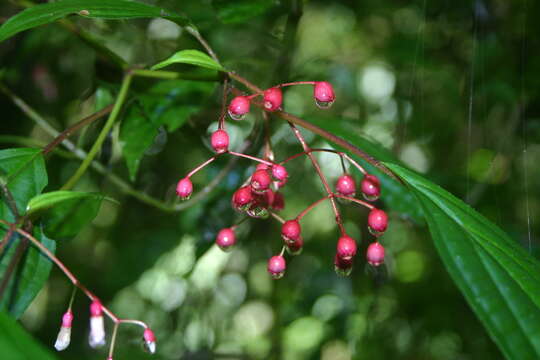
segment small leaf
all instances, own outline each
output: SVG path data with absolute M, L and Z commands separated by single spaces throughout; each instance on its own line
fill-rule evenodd
M 124 19 L 161 17 L 172 21 L 182 26 L 188 25 L 192 26 L 186 17 L 155 6 L 134 1 L 122 0 L 63 0 L 34 6 L 23 11 L 8 19 L 0 28 L 0 42 L 22 31 L 41 25 L 47 24 L 72 14 L 77 14 L 84 17 L 110 19 Z
M 221 65 L 214 61 L 211 57 L 200 51 L 196 50 L 183 50 L 177 52 L 167 59 L 151 67 L 151 69 L 154 70 L 160 69 L 169 65 L 177 63 L 189 64 L 213 70 L 221 71 L 225 72 L 228 71 L 221 66 Z
M 213 0 L 212 5 L 217 12 L 218 18 L 224 23 L 228 24 L 241 23 L 245 22 L 254 17 L 262 14 L 276 4 L 271 0 L 238 0 L 234 1 L 226 0 Z
M 11 274 L 11 278 L 7 288 L 0 301 L 0 307 L 7 310 L 13 317 L 18 318 L 21 316 L 45 284 L 49 276 L 52 266 L 52 262 L 38 249 L 30 244 L 27 251 L 23 254 L 18 263 L 17 267 Z M 13 235 L 0 259 L 0 273 L 2 278 L 14 256 L 17 256 L 17 249 L 20 244 L 22 237 L 18 235 Z M 56 248 L 56 243 L 44 235 L 42 230 L 38 227 L 34 227 L 34 237 L 40 241 L 47 248 L 54 253 Z
M 436 247 L 448 271 L 469 303 L 505 356 L 510 359 L 540 359 L 540 263 L 495 225 L 464 203 L 446 191 L 411 171 L 394 164 L 385 164 L 408 184 L 412 192 L 422 205 Z
M 0 311 L 0 348 L 2 352 L 2 358 L 12 360 L 26 360 L 30 359 L 53 360 L 57 358 L 52 353 L 44 348 L 35 340 L 20 326 L 18 322 L 11 318 L 5 313 Z
M 28 204 L 27 209 L 28 215 L 32 215 L 39 211 L 50 208 L 52 207 L 71 200 L 78 200 L 88 198 L 99 198 L 100 200 L 104 198 L 110 201 L 114 202 L 118 204 L 118 202 L 112 198 L 106 197 L 100 194 L 96 193 L 69 191 L 60 190 L 38 195 L 31 199 Z

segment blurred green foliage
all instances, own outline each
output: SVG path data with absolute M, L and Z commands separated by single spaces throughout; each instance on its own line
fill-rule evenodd
M 286 276 L 276 283 L 266 273 L 266 259 L 280 249 L 279 226 L 271 221 L 248 221 L 240 229 L 238 248 L 226 255 L 211 245 L 218 230 L 235 222 L 236 214 L 230 209 L 230 196 L 254 167 L 242 159 L 205 200 L 178 213 L 163 212 L 124 193 L 108 178 L 90 169 L 78 184 L 75 190 L 106 193 L 122 204 L 103 202 L 94 221 L 72 239 L 58 243 L 57 254 L 79 278 L 121 316 L 140 318 L 150 323 L 158 337 L 158 359 L 442 359 L 500 359 L 501 354 L 466 303 L 441 263 L 427 229 L 407 198 L 381 198 L 392 224 L 384 238 L 388 254 L 386 268 L 375 272 L 359 259 L 350 278 L 338 278 L 331 269 L 337 232 L 328 206 L 317 207 L 302 223 L 306 242 L 303 254 L 290 261 Z M 313 103 L 310 87 L 292 87 L 284 92 L 285 110 L 309 120 L 330 122 L 340 131 L 377 141 L 396 157 L 476 208 L 537 257 L 540 206 L 540 123 L 538 119 L 540 57 L 536 56 L 540 36 L 531 16 L 539 11 L 539 3 L 514 1 L 415 1 L 411 2 L 345 1 L 237 1 L 186 1 L 158 0 L 148 2 L 189 16 L 226 66 L 264 88 L 283 81 L 326 80 L 334 84 L 338 99 L 330 110 L 320 111 Z M 210 156 L 207 135 L 216 128 L 221 108 L 221 93 L 218 84 L 135 78 L 125 110 L 106 141 L 98 159 L 107 171 L 128 180 L 139 191 L 174 204 L 174 184 L 181 176 Z M 118 93 L 122 71 L 63 25 L 56 23 L 30 30 L 0 44 L 1 82 L 34 108 L 59 132 L 109 103 Z M 160 18 L 112 22 L 74 17 L 70 20 L 129 64 L 151 66 L 179 50 L 201 48 L 180 26 Z M 70 283 L 56 270 L 22 319 L 23 326 L 47 346 L 52 346 L 71 291 Z M 287 199 L 283 217 L 293 217 L 322 194 L 322 188 L 309 163 L 299 159 L 289 168 L 291 177 L 284 193 Z M 45 144 L 53 139 L 2 94 L 0 135 L 15 135 Z M 90 350 L 86 343 L 88 302 L 79 296 L 74 303 L 75 322 L 71 346 L 57 358 L 97 359 L 106 357 L 105 352 Z M 60 189 L 81 162 L 54 153 L 46 159 L 49 191 Z M 140 329 L 121 327 L 115 359 L 150 359 L 140 350 Z M 276 156 L 279 160 L 301 150 L 281 119 L 274 119 L 271 124 Z M 369 240 L 365 225 L 366 212 L 342 205 L 347 231 L 361 241 L 360 250 L 363 254 Z M 260 130 L 261 119 L 255 112 L 242 123 L 228 123 L 232 147 L 236 149 L 250 132 Z M 102 126 L 101 119 L 71 137 L 78 147 L 89 149 Z M 196 191 L 215 178 L 227 162 L 221 158 L 193 178 Z M 334 155 L 319 154 L 323 169 L 333 182 L 341 169 Z M 15 1 L 0 4 L 2 21 L 21 10 Z M 313 147 L 326 147 L 330 144 L 305 132 Z M 247 152 L 257 154 L 263 139 L 257 136 Z M 20 145 L 10 138 L 0 146 L 6 148 Z M 189 65 L 175 65 L 178 70 L 193 71 Z

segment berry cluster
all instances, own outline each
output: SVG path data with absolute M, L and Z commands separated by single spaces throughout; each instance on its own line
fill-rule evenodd
M 338 274 L 347 275 L 352 271 L 353 261 L 357 251 L 357 242 L 345 232 L 337 205 L 335 200 L 362 205 L 370 210 L 368 217 L 368 229 L 377 239 L 368 246 L 366 258 L 369 265 L 378 266 L 383 263 L 385 250 L 378 240 L 387 228 L 388 220 L 387 214 L 370 203 L 378 199 L 381 193 L 380 180 L 374 175 L 368 174 L 366 170 L 345 153 L 329 149 L 315 149 L 308 146 L 300 132 L 293 124 L 289 124 L 295 135 L 300 142 L 304 151 L 279 162 L 275 161 L 267 135 L 263 159 L 229 150 L 229 136 L 225 129 L 225 117 L 222 113 L 217 130 L 211 136 L 210 143 L 216 154 L 190 172 L 177 183 L 176 192 L 181 199 L 187 199 L 193 194 L 193 185 L 190 179 L 193 175 L 219 157 L 225 154 L 246 158 L 258 163 L 255 170 L 233 194 L 231 202 L 233 209 L 246 215 L 241 221 L 230 227 L 220 230 L 216 238 L 216 243 L 223 251 L 229 251 L 236 243 L 236 229 L 247 218 L 267 218 L 271 216 L 281 223 L 281 236 L 283 243 L 280 253 L 270 258 L 268 262 L 268 271 L 274 279 L 278 279 L 284 275 L 286 268 L 285 251 L 291 255 L 301 254 L 304 244 L 300 222 L 307 213 L 320 203 L 327 200 L 331 202 L 337 224 L 341 233 L 337 243 L 334 261 L 335 269 Z M 309 157 L 328 194 L 310 205 L 293 219 L 285 220 L 278 214 L 285 206 L 285 199 L 279 190 L 286 185 L 289 176 L 285 165 L 290 161 L 301 156 Z M 281 84 L 251 95 L 242 95 L 234 97 L 227 107 L 229 116 L 234 120 L 243 120 L 249 111 L 254 98 L 262 96 L 262 103 L 254 103 L 267 112 L 281 111 L 283 96 L 281 88 L 294 85 L 312 85 L 314 89 L 314 98 L 317 106 L 323 109 L 330 107 L 335 100 L 335 96 L 332 85 L 327 82 L 307 82 L 300 82 Z M 329 152 L 340 156 L 343 173 L 338 179 L 333 190 L 329 185 L 314 156 L 313 152 Z M 345 160 L 355 167 L 364 175 L 359 188 L 366 201 L 356 198 L 357 186 L 355 178 L 346 171 Z M 228 90 L 225 84 L 225 97 Z

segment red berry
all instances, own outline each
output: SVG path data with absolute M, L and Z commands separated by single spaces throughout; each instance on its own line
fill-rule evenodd
M 63 314 L 62 321 L 62 325 L 60 326 L 69 328 L 72 326 L 72 322 L 74 317 L 72 312 L 73 311 L 69 310 L 65 313 Z M 92 307 L 91 308 L 92 310 Z
M 334 268 L 337 274 L 342 276 L 346 276 L 350 275 L 351 272 L 353 267 L 353 263 L 352 259 L 348 260 L 345 260 L 336 254 L 334 258 Z
M 272 276 L 274 279 L 278 279 L 282 277 L 283 277 L 286 267 L 286 262 L 283 256 L 279 255 L 270 258 L 268 262 L 268 271 Z
M 248 97 L 244 96 L 237 96 L 230 103 L 228 108 L 228 112 L 231 118 L 235 120 L 242 120 L 247 113 L 249 112 L 250 108 L 250 101 Z
M 368 263 L 374 266 L 378 266 L 382 264 L 384 261 L 385 254 L 385 250 L 383 246 L 378 242 L 374 242 L 368 246 L 367 253 L 367 259 Z
M 317 105 L 321 108 L 327 108 L 331 106 L 335 100 L 335 96 L 332 85 L 327 82 L 316 82 L 314 88 L 314 97 Z
M 370 174 L 366 174 L 362 180 L 361 185 L 361 190 L 363 195 L 365 199 L 369 201 L 373 201 L 378 199 L 381 191 L 379 179 L 375 176 Z
M 188 178 L 184 178 L 179 181 L 176 188 L 176 192 L 179 197 L 183 200 L 189 199 L 192 194 L 193 190 L 193 185 L 190 179 Z
M 271 205 L 272 209 L 279 211 L 283 210 L 285 206 L 285 201 L 282 193 L 278 192 L 277 192 L 275 193 L 274 194 L 274 200 Z
M 286 181 L 286 180 L 288 176 L 288 172 L 284 166 L 278 164 L 274 164 L 271 169 L 272 175 L 272 177 L 277 181 L 281 181 L 279 182 Z
M 155 336 L 153 332 L 150 328 L 146 328 L 143 333 L 144 346 L 146 350 L 152 354 L 154 354 L 156 350 L 156 340 Z
M 288 243 L 287 245 L 287 249 L 288 253 L 294 256 L 294 255 L 298 255 L 302 252 L 303 246 L 303 241 L 302 237 L 299 237 L 298 239 L 291 243 Z
M 263 170 L 256 170 L 251 177 L 251 182 L 250 182 L 252 190 L 256 193 L 261 194 L 267 191 L 272 181 L 270 176 L 267 171 Z
M 281 88 L 277 87 L 273 87 L 268 89 L 264 91 L 264 106 L 266 110 L 272 112 L 277 110 L 281 107 L 282 101 L 282 92 Z
M 215 152 L 219 154 L 219 153 L 223 153 L 227 151 L 228 150 L 229 142 L 229 138 L 228 134 L 225 130 L 219 129 L 212 134 L 211 139 L 211 145 Z
M 388 223 L 388 219 L 387 214 L 382 210 L 378 209 L 374 209 L 369 212 L 368 218 L 368 228 L 371 233 L 376 236 L 382 235 L 387 228 Z
M 260 163 L 256 166 L 256 170 L 268 170 L 269 168 L 270 167 L 266 164 L 264 163 Z
M 337 252 L 336 252 L 338 256 L 339 257 L 344 260 L 349 261 L 356 255 L 357 248 L 355 240 L 350 237 L 346 235 L 340 237 L 337 244 Z
M 234 245 L 235 245 L 236 241 L 234 230 L 231 228 L 225 228 L 221 230 L 220 230 L 216 238 L 216 243 L 223 251 L 227 251 L 231 250 Z
M 273 204 L 275 200 L 275 193 L 270 188 L 264 193 L 263 198 L 264 196 L 264 203 L 265 207 L 272 207 Z
M 245 186 L 240 188 L 233 194 L 232 201 L 233 208 L 237 210 L 242 211 L 246 210 L 254 200 L 253 195 L 251 191 L 251 187 Z
M 285 243 L 290 244 L 294 243 L 295 241 L 301 238 L 301 227 L 298 221 L 296 220 L 289 220 L 282 224 L 282 226 L 281 233 L 282 237 L 285 242 Z
M 355 193 L 355 188 L 356 186 L 354 178 L 351 175 L 345 174 L 338 178 L 336 185 L 336 189 L 337 193 L 345 196 L 354 197 Z

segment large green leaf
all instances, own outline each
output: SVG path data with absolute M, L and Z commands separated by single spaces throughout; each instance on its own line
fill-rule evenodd
M 437 249 L 450 274 L 475 312 L 484 324 L 490 334 L 508 359 L 540 359 L 540 263 L 495 225 L 464 203 L 446 191 L 411 171 L 394 164 L 385 164 L 408 184 L 411 190 L 423 207 L 428 225 Z
M 5 292 L 0 300 L 0 308 L 9 311 L 10 314 L 16 318 L 20 317 L 24 312 L 44 285 L 48 278 L 52 267 L 52 262 L 42 253 L 36 248 L 29 244 L 28 250 L 22 255 L 17 267 L 13 272 Z M 23 239 L 18 235 L 13 235 L 10 240 L 5 250 L 0 257 L 0 274 L 4 274 L 14 256 L 16 256 L 17 248 Z M 54 253 L 56 248 L 56 243 L 44 235 L 43 230 L 36 226 L 34 229 L 34 237 L 40 241 L 47 248 Z
M 0 311 L 0 347 L 3 359 L 10 360 L 53 360 L 57 358 L 49 351 L 45 349 L 36 341 L 13 319 L 5 313 Z
M 34 6 L 23 11 L 14 16 L 4 23 L 0 28 L 0 42 L 22 31 L 38 26 L 52 22 L 72 14 L 77 14 L 84 17 L 110 19 L 124 19 L 161 17 L 175 22 L 180 25 L 186 25 L 190 23 L 186 17 L 158 7 L 134 1 L 122 0 L 63 0 Z
M 216 11 L 219 19 L 224 23 L 243 23 L 254 17 L 262 14 L 276 4 L 271 0 L 238 0 L 234 1 L 226 0 L 213 0 L 212 5 Z
M 222 71 L 227 71 L 218 63 L 214 61 L 211 57 L 204 53 L 200 51 L 196 50 L 182 50 L 177 52 L 170 57 L 163 61 L 155 65 L 150 69 L 155 70 L 177 63 L 188 64 L 197 66 L 213 70 Z
M 24 214 L 28 201 L 42 191 L 47 184 L 48 180 L 43 157 L 40 149 L 26 148 L 0 150 L 0 181 L 5 183 L 13 196 L 20 214 Z M 0 218 L 9 221 L 14 221 L 13 215 L 3 200 L 0 209 Z
M 215 84 L 181 80 L 161 81 L 151 88 L 143 95 L 138 96 L 136 103 L 129 108 L 123 121 L 120 134 L 123 155 L 126 160 L 131 180 L 134 181 L 142 158 L 157 141 L 160 127 L 165 126 L 169 133 L 178 129 L 194 114 L 201 110 L 204 102 L 214 89 Z
M 370 164 L 359 157 L 353 154 L 347 153 L 351 156 L 363 166 L 368 172 L 376 175 L 381 180 L 381 200 L 387 204 L 392 210 L 409 217 L 417 223 L 423 223 L 423 216 L 421 207 L 414 196 L 403 186 Z M 347 122 L 340 119 L 314 118 L 310 117 L 309 121 L 314 124 L 348 141 L 380 161 L 384 161 L 401 164 L 401 162 L 388 150 L 381 145 L 364 137 L 359 135 L 357 129 L 348 127 Z M 337 147 L 340 150 L 346 151 L 345 149 Z

